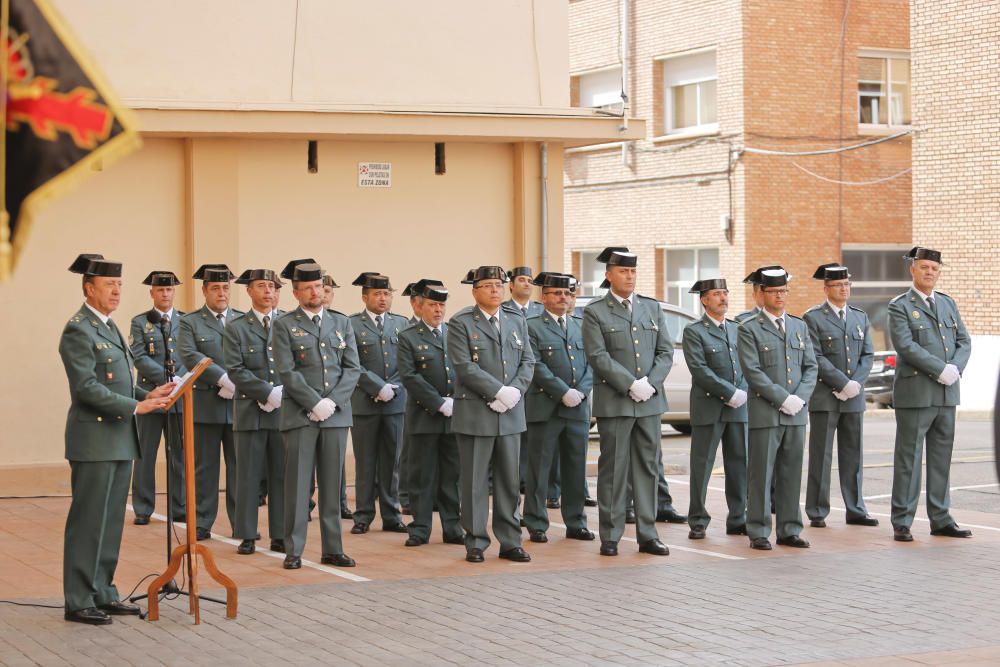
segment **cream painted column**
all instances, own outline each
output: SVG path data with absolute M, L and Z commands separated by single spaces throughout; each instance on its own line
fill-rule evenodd
M 529 265 L 537 272 L 542 268 L 542 207 L 541 156 L 540 144 L 535 142 L 521 142 L 513 144 L 514 212 L 514 241 L 513 253 L 516 265 Z M 562 186 L 563 148 L 561 143 L 548 143 L 548 226 L 547 269 L 551 271 L 563 271 L 563 190 Z

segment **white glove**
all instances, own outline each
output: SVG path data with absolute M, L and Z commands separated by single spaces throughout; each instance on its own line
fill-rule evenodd
M 449 397 L 445 397 L 442 405 L 437 410 L 446 417 L 450 418 L 453 414 L 453 398 Z
M 267 402 L 273 409 L 279 408 L 281 404 L 283 396 L 283 386 L 280 385 L 273 388 L 270 393 Z
M 490 408 L 490 409 L 498 413 L 502 414 L 508 411 L 509 409 L 504 403 L 499 400 L 495 400 L 487 404 Z
M 310 411 L 308 414 L 308 419 L 309 417 L 310 421 L 316 422 L 321 421 L 314 413 L 314 412 Z
M 655 394 L 655 390 L 649 382 L 647 377 L 645 376 L 633 382 L 629 390 L 629 394 L 632 399 L 637 402 L 643 402 L 650 399 Z
M 957 367 L 952 364 L 947 364 L 937 380 L 938 382 L 947 386 L 950 386 L 960 379 L 960 373 Z
M 375 398 L 377 401 L 388 402 L 392 400 L 395 396 L 396 385 L 385 383 L 382 387 Z
M 739 408 L 747 402 L 748 397 L 746 391 L 739 389 L 737 389 L 733 396 L 725 403 L 730 407 L 735 408 Z
M 803 400 L 794 394 L 790 394 L 784 401 L 779 409 L 782 412 L 790 416 L 793 416 L 799 413 L 806 403 Z
M 851 398 L 841 391 L 832 391 L 833 395 L 839 400 L 841 401 L 845 401 L 850 400 L 850 399 Z
M 220 387 L 218 394 L 222 399 L 231 399 L 234 397 L 236 388 L 234 384 L 229 378 L 226 372 L 217 382 L 217 386 Z
M 569 389 L 563 396 L 561 399 L 562 404 L 570 408 L 574 408 L 580 405 L 583 399 L 582 394 L 578 391 L 574 389 Z
M 275 407 L 268 402 L 262 403 L 258 402 L 257 404 L 262 411 L 266 413 L 270 413 L 274 411 Z
M 495 398 L 502 403 L 508 410 L 513 408 L 518 404 L 521 399 L 521 392 L 516 388 L 509 386 L 504 386 L 499 390 L 495 396 Z
M 323 398 L 312 409 L 312 416 L 316 417 L 315 421 L 324 421 L 334 414 L 337 405 L 329 398 Z
M 856 380 L 851 380 L 839 391 L 848 399 L 852 399 L 861 393 L 862 387 Z
M 232 399 L 235 395 L 235 391 L 223 386 L 218 390 L 217 395 L 222 398 L 226 400 Z

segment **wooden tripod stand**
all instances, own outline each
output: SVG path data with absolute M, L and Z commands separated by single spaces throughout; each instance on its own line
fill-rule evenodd
M 213 361 L 206 357 L 194 367 L 184 383 L 171 399 L 166 409 L 170 409 L 179 399 L 184 398 L 183 409 L 184 422 L 183 431 L 183 446 L 185 470 L 185 505 L 187 509 L 186 542 L 179 544 L 173 551 L 166 571 L 152 582 L 148 589 L 148 619 L 155 622 L 159 617 L 159 591 L 174 578 L 186 556 L 186 574 L 189 584 L 189 613 L 193 615 L 195 624 L 200 624 L 200 619 L 197 556 L 201 556 L 208 574 L 226 589 L 226 617 L 232 619 L 237 617 L 237 588 L 235 583 L 217 568 L 212 552 L 206 547 L 197 543 L 194 517 L 196 504 L 194 455 L 194 429 L 192 385 Z

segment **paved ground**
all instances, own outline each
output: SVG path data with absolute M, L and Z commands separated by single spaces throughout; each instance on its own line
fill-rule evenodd
M 235 543 L 222 537 L 208 541 L 222 569 L 240 584 L 239 618 L 227 621 L 221 607 L 203 602 L 201 626 L 192 625 L 185 601 L 164 602 L 158 623 L 129 618 L 102 629 L 64 623 L 59 610 L 0 605 L 0 665 L 127 664 L 359 664 L 370 665 L 465 664 L 714 664 L 757 665 L 823 662 L 841 664 L 1000 664 L 1000 504 L 986 451 L 988 423 L 961 420 L 952 484 L 977 487 L 952 493 L 958 522 L 973 527 L 974 539 L 961 541 L 929 537 L 925 520 L 914 525 L 915 543 L 893 543 L 887 521 L 877 528 L 850 527 L 834 520 L 826 530 L 805 529 L 813 549 L 751 552 L 745 538 L 730 537 L 714 522 L 704 542 L 687 541 L 685 527 L 661 525 L 660 532 L 673 551 L 666 559 L 636 553 L 634 542 L 624 541 L 617 559 L 598 557 L 596 543 L 568 542 L 554 526 L 547 545 L 526 544 L 534 559 L 529 565 L 497 560 L 495 545 L 482 566 L 464 563 L 462 547 L 434 543 L 414 550 L 401 547 L 403 536 L 378 532 L 345 538 L 346 549 L 360 564 L 347 571 L 316 565 L 289 574 L 274 555 L 236 556 Z M 61 585 L 61 532 L 68 501 L 64 499 L 0 500 L 0 598 L 59 605 Z M 162 567 L 163 523 L 143 527 L 127 524 L 118 579 L 124 593 L 143 576 Z M 891 437 L 891 422 L 874 415 L 867 420 L 866 489 L 874 515 L 888 514 L 888 446 L 878 440 Z M 686 437 L 664 437 L 667 464 L 682 464 Z M 684 474 L 669 476 L 679 508 L 688 505 Z M 710 494 L 710 508 L 719 517 L 725 504 L 721 491 Z M 311 532 L 306 558 L 318 561 L 318 536 Z

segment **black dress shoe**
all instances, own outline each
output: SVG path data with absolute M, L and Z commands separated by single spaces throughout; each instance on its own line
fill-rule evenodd
M 428 543 L 428 540 L 413 536 L 407 538 L 403 546 L 410 547 L 414 547 L 424 545 Z
M 797 548 L 810 548 L 810 543 L 797 535 L 793 535 L 786 537 L 781 537 L 777 538 L 776 543 L 781 546 L 785 546 Z
M 750 545 L 752 549 L 761 550 L 771 550 L 772 546 L 770 542 L 767 538 L 762 537 L 760 538 L 753 538 Z
M 530 555 L 520 547 L 515 547 L 505 551 L 499 551 L 499 558 L 510 560 L 516 562 L 529 562 L 531 559 Z
M 353 519 L 354 515 L 353 511 L 347 507 L 342 507 L 340 514 L 342 519 Z
M 339 567 L 356 567 L 356 561 L 342 552 L 337 554 L 323 554 L 321 558 L 321 564 L 333 565 Z
M 468 550 L 465 560 L 469 562 L 476 563 L 480 563 L 484 561 L 484 557 L 483 550 L 478 548 L 473 548 Z
M 411 506 L 409 505 L 401 505 L 401 514 L 405 515 L 412 516 Z
M 879 520 L 873 517 L 867 515 L 863 517 L 849 518 L 845 521 L 849 525 L 874 526 L 879 526 Z
M 556 499 L 547 499 L 546 504 L 547 509 L 560 509 L 561 505 L 560 501 L 557 497 Z
M 355 523 L 351 529 L 351 534 L 363 534 L 369 532 L 369 525 L 361 523 Z
M 687 516 L 679 514 L 674 510 L 661 510 L 657 512 L 656 521 L 659 522 L 663 522 L 679 524 L 687 523 Z
M 602 541 L 600 549 L 600 555 L 605 556 L 618 556 L 618 547 L 616 542 L 610 541 Z
M 285 553 L 285 546 L 283 540 L 275 540 L 271 539 L 269 547 L 270 551 L 281 553 Z
M 103 605 L 99 605 L 98 609 L 108 615 L 140 615 L 140 609 L 138 605 L 129 604 L 118 600 Z
M 740 525 L 742 526 L 731 527 L 727 527 L 726 532 L 727 535 L 747 535 L 746 525 Z
M 931 531 L 931 535 L 936 536 L 942 536 L 956 538 L 972 538 L 972 531 L 967 529 L 961 529 L 954 523 L 942 528 L 936 529 Z
M 198 527 L 196 530 L 196 541 L 202 541 L 207 540 L 211 538 L 211 531 L 208 529 Z
M 134 525 L 148 525 L 150 522 L 150 515 L 143 515 L 137 514 L 134 519 Z
M 540 543 L 547 543 L 548 541 L 545 531 L 539 530 L 529 530 L 529 538 L 531 542 Z
M 598 503 L 596 499 L 592 498 L 585 498 L 584 503 L 585 507 L 597 507 Z
M 258 499 L 258 507 L 264 506 L 267 504 L 267 500 L 266 496 L 259 496 Z
M 699 525 L 694 525 L 689 531 L 688 539 L 696 540 L 705 538 L 706 534 L 705 526 Z
M 913 537 L 908 527 L 901 526 L 894 528 L 894 540 L 902 542 L 912 542 L 914 538 Z
M 596 537 L 594 533 L 585 527 L 583 528 L 573 528 L 567 529 L 566 534 L 567 539 L 572 539 L 584 541 L 592 541 L 596 539 Z
M 113 622 L 111 617 L 106 613 L 94 607 L 78 610 L 64 612 L 64 619 L 67 621 L 95 625 L 107 625 Z
M 407 528 L 405 524 L 401 522 L 395 522 L 393 523 L 383 524 L 382 529 L 385 532 L 404 533 L 408 532 Z
M 255 541 L 250 539 L 244 539 L 237 548 L 237 553 L 241 555 L 249 555 L 255 553 Z
M 639 545 L 639 552 L 662 556 L 669 555 L 669 548 L 658 539 L 654 539 L 644 542 Z
M 633 509 L 628 509 L 625 513 L 625 524 L 636 524 L 636 517 L 635 513 Z
M 457 535 L 459 536 L 447 537 L 443 537 L 443 542 L 447 544 L 451 544 L 464 545 L 465 542 L 464 535 Z
M 301 558 L 297 556 L 290 555 L 286 555 L 286 556 L 283 562 L 283 568 L 291 570 L 292 569 L 301 569 Z
M 187 519 L 186 515 L 177 515 L 173 517 L 172 518 L 172 522 L 177 523 L 182 523 L 186 524 L 187 523 Z
M 810 521 L 810 526 L 814 528 L 825 528 L 826 524 L 825 520 L 821 519 L 814 519 Z

